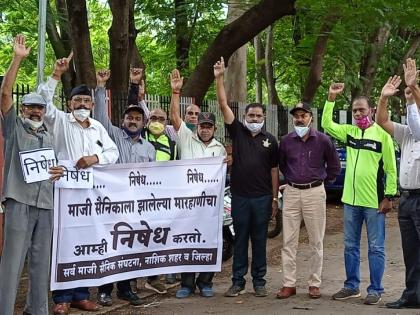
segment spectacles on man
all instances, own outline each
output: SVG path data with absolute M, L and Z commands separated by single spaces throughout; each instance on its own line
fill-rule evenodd
M 77 103 L 91 103 L 92 101 L 93 100 L 89 97 L 84 98 L 82 97 L 74 97 L 72 100 Z
M 149 120 L 153 122 L 159 121 L 159 122 L 163 123 L 167 120 L 166 119 L 165 117 L 155 116 L 150 116 Z
M 192 116 L 198 116 L 199 114 L 199 112 L 189 111 L 188 110 L 187 115 Z

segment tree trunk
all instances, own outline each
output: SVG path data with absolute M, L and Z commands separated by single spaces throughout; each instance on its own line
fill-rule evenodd
M 87 9 L 85 0 L 67 0 L 67 10 L 68 10 L 73 50 L 76 75 L 76 84 L 85 84 L 92 88 L 96 86 L 96 77 L 91 46 L 90 35 L 87 17 Z
M 176 45 L 176 57 L 177 67 L 181 72 L 185 72 L 185 70 L 189 71 L 189 51 L 191 43 L 191 39 L 189 35 L 188 21 L 187 10 L 187 4 L 185 0 L 174 0 L 175 10 L 175 23 Z
M 339 16 L 336 12 L 327 15 L 323 24 L 320 29 L 320 31 L 314 46 L 311 62 L 308 76 L 303 93 L 302 100 L 310 103 L 313 99 L 320 84 L 321 84 L 322 78 L 323 65 L 324 57 L 326 52 L 329 35 L 334 27 L 334 26 L 338 20 Z
M 270 25 L 267 30 L 267 34 L 265 52 L 265 63 L 266 81 L 268 93 L 268 103 L 276 105 L 282 105 L 281 104 L 276 88 L 276 82 L 274 76 L 273 59 L 272 55 L 273 49 L 273 25 Z
M 112 75 L 109 86 L 113 92 L 128 92 L 129 74 L 128 76 L 131 57 L 129 54 L 129 43 L 130 39 L 129 28 L 129 9 L 131 0 L 108 0 L 113 17 L 113 20 L 110 28 L 108 32 L 110 47 L 110 68 Z
M 245 102 L 247 98 L 247 82 L 246 78 L 247 72 L 247 43 L 233 53 L 228 62 L 229 67 L 227 68 L 225 76 L 225 86 L 227 98 L 228 102 L 233 101 L 241 102 Z M 230 0 L 229 2 L 227 19 L 226 24 L 229 24 L 241 16 L 246 10 L 245 5 L 240 3 L 236 0 Z
M 248 10 L 239 18 L 224 27 L 209 46 L 201 58 L 199 63 L 183 88 L 183 95 L 195 97 L 196 103 L 200 104 L 214 79 L 213 70 L 213 64 L 223 56 L 225 60 L 229 60 L 232 53 L 249 41 L 275 21 L 286 15 L 290 15 L 295 14 L 294 0 L 282 1 L 280 4 L 278 0 L 263 0 Z
M 384 48 L 385 44 L 389 37 L 390 33 L 390 25 L 386 25 L 377 29 L 377 30 L 371 37 L 367 46 L 366 52 L 364 56 L 361 64 L 360 73 L 360 77 L 363 85 L 352 90 L 352 99 L 360 95 L 363 95 L 369 97 L 371 93 L 374 84 L 374 80 L 376 75 L 377 69 L 377 65 Z
M 255 102 L 260 103 L 262 103 L 262 74 L 263 72 L 261 64 L 262 56 L 262 45 L 260 37 L 260 35 L 258 35 L 254 37 L 255 62 Z

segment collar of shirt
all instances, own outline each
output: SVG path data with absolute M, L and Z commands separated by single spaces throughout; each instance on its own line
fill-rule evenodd
M 317 137 L 316 131 L 311 127 L 310 126 L 309 133 L 309 137 Z M 296 131 L 293 131 L 292 134 L 292 136 L 296 138 L 296 137 L 301 138 L 297 135 Z
M 69 113 L 67 117 L 68 121 L 72 123 L 75 123 L 79 124 L 78 122 L 75 118 L 73 114 L 74 113 Z M 97 128 L 90 117 L 88 118 L 89 122 L 89 126 L 86 128 L 90 128 L 97 129 Z M 83 128 L 82 125 L 81 127 Z

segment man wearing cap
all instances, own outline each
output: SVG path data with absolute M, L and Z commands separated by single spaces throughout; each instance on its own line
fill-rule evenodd
M 267 269 L 266 252 L 267 231 L 270 217 L 275 217 L 278 209 L 278 194 L 279 182 L 278 159 L 278 145 L 275 137 L 269 133 L 263 130 L 265 114 L 263 104 L 253 103 L 246 105 L 243 123 L 237 119 L 228 104 L 223 82 L 225 67 L 223 58 L 214 65 L 214 72 L 216 83 L 216 91 L 219 105 L 224 117 L 225 125 L 232 140 L 233 160 L 231 178 L 232 206 L 232 215 L 235 234 L 235 240 L 232 270 L 232 285 L 224 294 L 228 297 L 234 297 L 245 293 L 245 276 L 248 270 L 248 249 L 249 239 L 251 239 L 252 249 L 252 260 L 251 273 L 253 280 L 253 285 L 256 297 L 264 297 L 268 295 L 265 277 Z
M 178 70 L 174 69 L 171 74 L 171 85 L 172 93 L 170 113 L 173 125 L 178 134 L 178 144 L 181 159 L 194 159 L 207 157 L 226 156 L 226 151 L 223 145 L 213 137 L 216 129 L 215 124 L 216 120 L 214 114 L 203 112 L 198 115 L 197 125 L 197 129 L 196 133 L 188 128 L 180 115 L 180 94 L 183 83 L 183 79 L 180 75 Z M 214 296 L 212 285 L 212 281 L 214 274 L 213 272 L 200 272 L 196 280 L 195 273 L 181 273 L 181 287 L 176 294 L 176 298 L 186 298 L 195 292 L 197 286 L 200 291 L 200 295 L 204 297 L 210 297 Z
M 308 293 L 310 298 L 317 298 L 321 296 L 320 290 L 323 259 L 323 243 L 326 221 L 326 193 L 324 187 L 324 182 L 333 182 L 340 172 L 340 161 L 334 145 L 329 137 L 311 127 L 313 116 L 309 103 L 300 101 L 290 112 L 293 118 L 294 131 L 283 137 L 279 145 L 279 168 L 288 183 L 285 189 L 283 199 L 283 242 L 282 253 L 283 287 L 277 294 L 277 298 L 284 299 L 296 294 L 296 258 L 301 220 L 303 218 L 309 237 L 309 245 L 311 252 L 309 263 L 309 277 L 308 281 L 309 289 Z
M 13 314 L 17 291 L 23 266 L 28 253 L 29 284 L 28 293 L 28 300 L 32 302 L 29 310 L 28 305 L 26 311 L 33 315 L 48 315 L 48 299 L 50 260 L 53 220 L 53 181 L 57 180 L 63 175 L 63 170 L 60 166 L 50 168 L 51 179 L 30 183 L 25 182 L 20 162 L 19 153 L 25 151 L 47 148 L 52 148 L 53 144 L 52 136 L 42 121 L 45 115 L 46 101 L 41 95 L 33 93 L 25 95 L 22 100 L 21 117 L 16 117 L 16 111 L 13 106 L 12 91 L 20 64 L 29 54 L 31 48 L 26 48 L 24 35 L 19 35 L 15 38 L 13 49 L 14 53 L 12 62 L 4 78 L 1 89 L 1 109 L 4 119 L 2 127 L 5 140 L 5 180 L 3 194 L 3 199 L 5 206 L 4 250 L 0 265 L 0 314 Z
M 116 162 L 119 156 L 118 149 L 101 123 L 96 120 L 89 117 L 94 104 L 93 103 L 91 90 L 85 85 L 80 85 L 74 88 L 70 94 L 70 113 L 66 113 L 57 109 L 52 102 L 56 86 L 62 75 L 68 68 L 71 56 L 57 60 L 53 74 L 46 83 L 39 86 L 39 91 L 47 101 L 47 111 L 45 117 L 45 122 L 47 126 L 54 134 L 54 148 L 59 160 L 73 160 L 77 168 L 86 168 L 98 164 L 111 164 Z M 68 314 L 70 307 L 76 308 L 87 311 L 96 311 L 100 307 L 95 303 L 89 300 L 89 288 L 75 288 L 66 290 L 58 290 L 53 292 L 53 298 L 55 305 L 53 310 L 54 314 Z
M 137 105 L 137 99 L 133 100 L 129 98 L 129 103 L 123 114 L 123 118 L 121 128 L 113 125 L 109 118 L 106 102 L 105 85 L 110 76 L 110 70 L 97 71 L 97 88 L 95 94 L 95 107 L 94 118 L 101 122 L 107 131 L 111 138 L 116 144 L 120 154 L 117 163 L 137 163 L 155 161 L 155 150 L 152 144 L 141 137 L 141 133 L 144 125 L 144 111 Z M 122 299 L 129 301 L 131 305 L 137 306 L 144 302 L 132 290 L 130 284 L 130 279 L 117 282 L 117 296 Z M 112 299 L 111 295 L 113 288 L 113 283 L 109 283 L 98 288 L 98 294 L 97 299 L 99 304 L 103 306 L 108 306 L 112 305 Z

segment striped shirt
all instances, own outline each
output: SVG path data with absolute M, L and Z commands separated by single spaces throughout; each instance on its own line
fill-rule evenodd
M 125 131 L 120 128 L 113 125 L 109 119 L 108 112 L 105 100 L 105 88 L 101 87 L 97 87 L 95 94 L 95 103 L 94 118 L 101 122 L 112 139 L 113 139 L 117 146 L 120 154 L 117 163 L 137 163 L 155 161 L 155 157 L 156 155 L 154 147 L 151 143 L 140 137 L 138 141 L 133 141 L 131 137 L 127 135 Z

